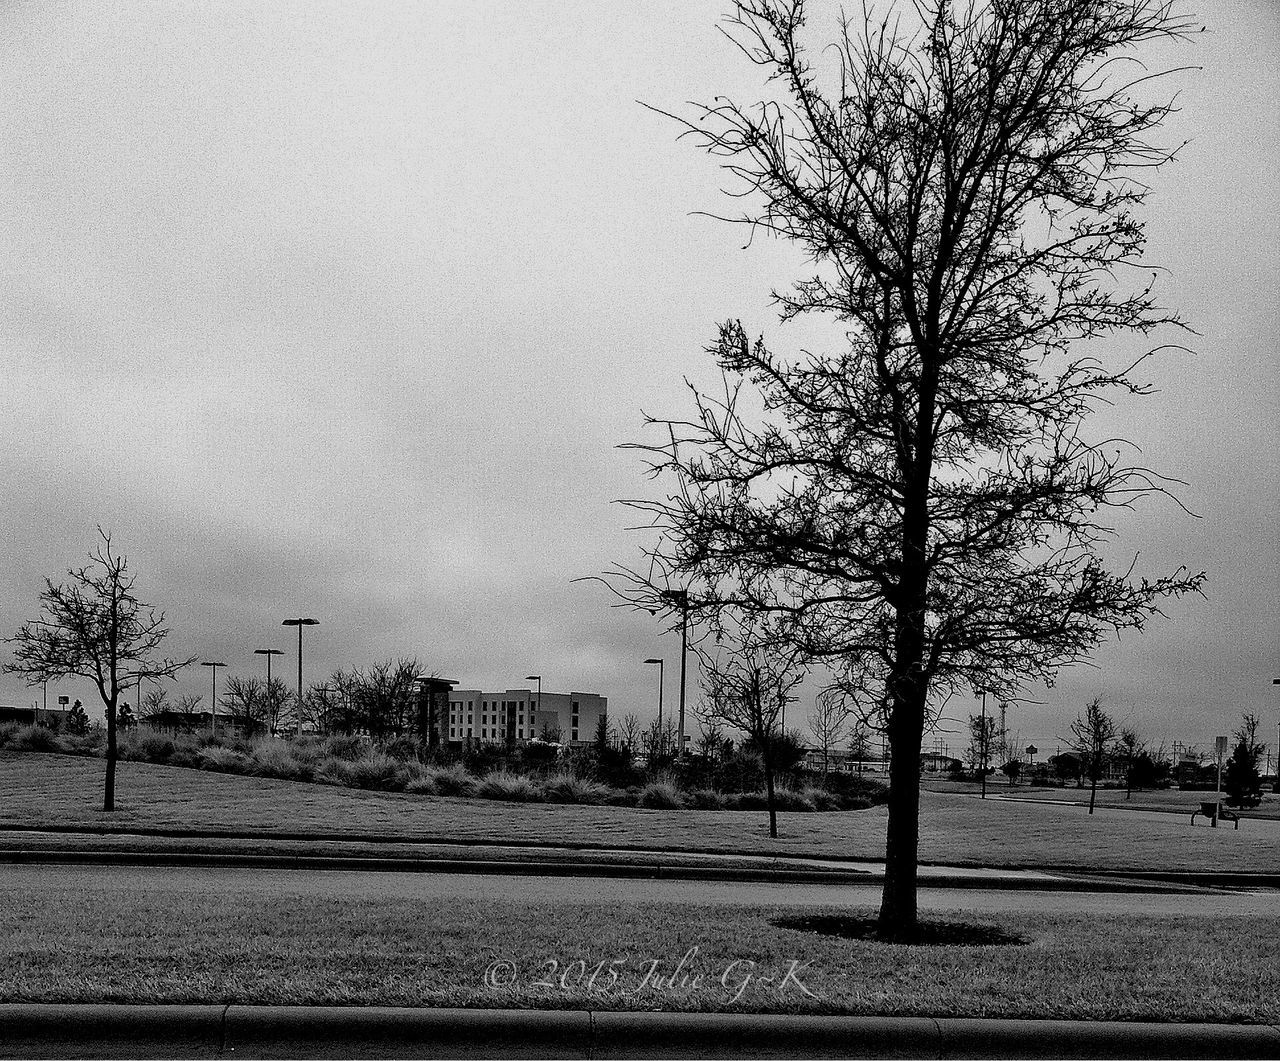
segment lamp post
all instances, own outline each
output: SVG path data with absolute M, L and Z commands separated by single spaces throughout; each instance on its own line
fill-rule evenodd
M 297 734 L 300 739 L 302 735 L 303 717 L 303 627 L 319 625 L 319 621 L 313 618 L 295 618 L 282 621 L 283 626 L 296 626 L 298 630 L 298 671 L 297 712 L 298 716 L 297 727 Z
M 282 655 L 284 651 L 272 648 L 254 650 L 254 654 L 264 655 L 266 659 L 267 678 L 265 691 L 268 704 L 272 705 L 271 734 L 274 738 L 277 734 L 277 726 L 279 707 L 279 703 L 272 698 L 272 690 L 271 663 L 273 655 Z
M 1273 792 L 1280 794 L 1280 718 L 1277 722 L 1276 768 L 1276 778 L 1273 787 Z M 1273 679 L 1273 685 L 1280 686 L 1280 677 Z
M 649 658 L 644 661 L 645 664 L 655 664 L 659 665 L 659 671 L 660 675 L 658 693 L 657 735 L 660 750 L 663 742 L 662 729 L 663 703 L 664 671 L 665 667 L 663 658 Z
M 537 681 L 537 713 L 541 713 L 542 675 L 528 675 L 524 677 L 526 681 Z M 536 726 L 535 722 L 534 730 L 535 736 L 537 735 Z
M 211 723 L 210 731 L 211 735 L 216 735 L 216 674 L 217 668 L 226 666 L 225 662 L 220 662 L 202 661 L 201 665 L 210 667 L 212 671 L 212 680 Z

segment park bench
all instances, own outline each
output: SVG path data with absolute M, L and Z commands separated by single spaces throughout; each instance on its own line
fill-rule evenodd
M 1218 820 L 1233 821 L 1238 831 L 1239 825 L 1239 815 L 1223 808 L 1220 803 L 1209 801 L 1201 801 L 1199 810 L 1192 812 L 1191 821 L 1193 825 L 1197 814 L 1209 818 L 1212 825 L 1216 827 Z

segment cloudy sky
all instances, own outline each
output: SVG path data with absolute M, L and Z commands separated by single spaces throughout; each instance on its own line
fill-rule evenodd
M 172 651 L 225 661 L 233 673 L 260 673 L 253 648 L 282 647 L 281 671 L 293 674 L 295 644 L 279 620 L 299 613 L 321 619 L 307 640 L 307 675 L 407 654 L 471 687 L 507 688 L 540 671 L 547 689 L 601 691 L 615 714 L 653 714 L 656 677 L 643 658 L 665 655 L 671 704 L 680 642 L 571 579 L 632 558 L 639 543 L 614 499 L 644 489 L 639 460 L 616 445 L 639 437 L 641 412 L 683 413 L 682 376 L 707 377 L 703 348 L 716 321 L 733 316 L 787 344 L 771 318 L 768 292 L 796 275 L 795 251 L 694 215 L 721 206 L 725 177 L 666 121 L 639 105 L 758 94 L 757 75 L 717 32 L 722 2 L 535 2 L 106 4 L 11 0 L 0 7 L 0 454 L 4 572 L 0 632 L 35 614 L 41 582 L 84 558 L 101 523 L 128 553 L 143 595 L 169 613 Z M 1097 694 L 1150 737 L 1205 742 L 1256 710 L 1273 738 L 1280 705 L 1278 438 L 1280 23 L 1270 0 L 1214 0 L 1199 10 L 1208 31 L 1154 61 L 1202 67 L 1179 77 L 1182 111 L 1167 129 L 1169 141 L 1191 139 L 1179 163 L 1156 177 L 1148 257 L 1170 269 L 1160 292 L 1198 328 L 1194 353 L 1167 355 L 1155 372 L 1160 394 L 1116 417 L 1156 466 L 1189 482 L 1180 495 L 1199 520 L 1154 503 L 1123 524 L 1122 550 L 1152 574 L 1182 563 L 1209 572 L 1208 601 L 1173 605 L 1147 635 L 1109 645 L 1010 720 L 1026 739 L 1052 743 L 1087 698 Z M 30 703 L 37 693 L 4 675 L 0 703 Z M 68 681 L 51 690 L 97 705 L 88 683 Z M 208 671 L 192 668 L 179 690 L 207 693 Z

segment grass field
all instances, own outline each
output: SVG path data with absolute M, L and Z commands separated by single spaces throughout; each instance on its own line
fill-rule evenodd
M 1021 946 L 945 946 L 905 948 L 778 927 L 776 908 L 644 902 L 576 903 L 458 898 L 443 905 L 279 885 L 257 886 L 252 875 L 226 875 L 211 893 L 188 893 L 176 888 L 114 889 L 111 881 L 90 889 L 71 882 L 33 887 L 0 877 L 0 1001 L 309 1004 L 703 1010 L 1050 1018 L 1270 1022 L 1280 1020 L 1280 1000 L 1273 983 L 1280 918 L 1229 916 L 1187 918 L 1000 914 L 998 927 L 1028 940 Z M 970 913 L 940 913 L 929 918 L 982 924 Z M 796 984 L 785 977 L 794 961 Z
M 1128 799 L 1124 789 L 1100 789 L 1097 793 L 1096 807 L 1124 810 L 1159 811 L 1189 816 L 1202 802 L 1221 798 L 1217 792 L 1184 790 L 1173 788 L 1158 790 L 1135 790 Z M 1009 786 L 1002 781 L 988 785 L 988 799 L 1008 798 L 1023 801 L 1062 802 L 1087 805 L 1089 801 L 1089 789 L 1072 786 L 1045 788 L 1026 785 Z M 1267 790 L 1260 805 L 1238 812 L 1246 819 L 1280 820 L 1280 797 Z M 927 782 L 934 792 L 976 795 L 981 789 L 976 782 Z
M 837 858 L 882 858 L 886 813 L 883 808 L 818 814 L 780 814 L 778 841 L 769 840 L 763 812 L 665 811 L 623 807 L 522 804 L 370 792 L 127 762 L 118 765 L 117 811 L 107 816 L 100 809 L 103 764 L 97 760 L 63 755 L 0 755 L 0 824 L 220 829 L 248 832 L 343 832 L 373 837 L 697 850 Z M 1042 866 L 1109 869 L 1275 871 L 1280 864 L 1280 827 L 1269 821 L 1245 821 L 1239 830 L 1193 826 L 1183 816 L 1102 809 L 1091 817 L 1080 807 L 976 799 L 963 793 L 922 792 L 921 860 L 959 865 Z

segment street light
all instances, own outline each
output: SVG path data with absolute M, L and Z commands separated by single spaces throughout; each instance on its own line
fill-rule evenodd
M 296 626 L 298 630 L 298 678 L 297 711 L 298 715 L 297 732 L 298 737 L 302 737 L 303 715 L 303 627 L 319 625 L 319 621 L 313 618 L 295 618 L 282 621 L 283 626 Z
M 537 712 L 541 714 L 541 705 L 542 679 L 541 675 L 526 675 L 524 681 L 537 681 Z M 532 727 L 536 737 L 536 721 Z
M 662 591 L 661 596 L 666 599 L 679 602 L 681 610 L 681 665 L 680 669 L 678 755 L 683 755 L 685 744 L 685 723 L 686 677 L 688 620 L 689 614 L 689 595 L 686 589 Z M 659 609 L 649 609 L 651 614 L 656 616 Z
M 210 731 L 211 735 L 216 735 L 216 675 L 217 668 L 226 666 L 225 662 L 220 662 L 202 661 L 201 665 L 212 668 L 212 679 L 211 724 Z
M 267 672 L 267 683 L 269 692 L 271 680 L 271 657 L 274 655 L 280 655 L 284 654 L 282 650 L 278 650 L 273 648 L 261 649 L 254 650 L 254 654 L 260 654 L 266 656 Z
M 661 658 L 649 658 L 644 661 L 645 664 L 658 664 L 660 669 L 658 705 L 658 725 L 659 739 L 661 739 L 663 703 L 664 669 L 664 660 Z

